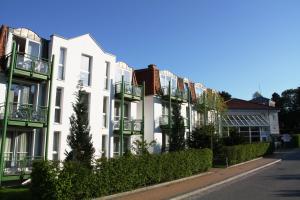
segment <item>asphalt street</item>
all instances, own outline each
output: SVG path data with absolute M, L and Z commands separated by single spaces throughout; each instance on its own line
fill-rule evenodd
M 299 149 L 287 152 L 282 152 L 275 155 L 283 160 L 281 162 L 261 170 L 257 172 L 246 176 L 242 178 L 207 191 L 198 194 L 188 198 L 189 199 L 214 200 L 290 200 L 294 199 L 300 200 L 300 151 Z

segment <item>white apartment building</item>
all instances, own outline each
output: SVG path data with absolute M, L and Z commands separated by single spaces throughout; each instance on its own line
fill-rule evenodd
M 136 70 L 123 62 L 118 62 L 116 56 L 108 53 L 88 34 L 72 38 L 65 38 L 54 34 L 48 39 L 43 38 L 27 28 L 14 28 L 2 26 L 0 30 L 0 114 L 1 145 L 0 181 L 18 179 L 21 172 L 30 173 L 32 161 L 38 159 L 63 160 L 68 149 L 67 141 L 70 125 L 69 119 L 73 112 L 72 104 L 75 100 L 74 95 L 80 83 L 86 94 L 84 99 L 88 105 L 89 113 L 90 132 L 95 150 L 95 158 L 117 156 L 129 150 L 135 140 L 144 138 L 148 142 L 155 140 L 156 144 L 151 151 L 157 153 L 168 149 L 168 137 L 162 132 L 170 130 L 172 125 L 171 118 L 172 104 L 179 102 L 187 134 L 197 127 L 205 124 L 206 117 L 197 110 L 194 105 L 198 98 L 208 89 L 200 83 L 194 83 L 186 78 L 181 78 L 169 71 L 159 69 L 154 65 L 149 65 L 148 68 Z M 207 120 L 214 123 L 213 112 L 209 110 Z

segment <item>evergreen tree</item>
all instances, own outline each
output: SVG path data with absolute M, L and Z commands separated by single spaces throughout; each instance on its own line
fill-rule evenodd
M 68 160 L 77 161 L 87 166 L 91 166 L 91 162 L 94 155 L 95 150 L 91 141 L 92 137 L 90 134 L 90 130 L 88 116 L 88 105 L 86 97 L 86 93 L 80 85 L 78 90 L 75 94 L 76 98 L 75 103 L 72 104 L 73 109 L 74 113 L 70 118 L 70 133 L 67 137 L 67 142 L 71 149 L 69 152 L 65 152 L 67 162 Z
M 232 97 L 233 96 L 229 93 L 225 91 L 220 91 L 222 92 L 218 92 L 220 96 L 221 97 L 222 97 L 224 101 L 227 101 L 231 99 Z
M 169 135 L 169 151 L 175 151 L 184 150 L 185 148 L 185 129 L 183 117 L 181 115 L 181 106 L 180 104 L 176 104 L 173 106 L 172 115 L 172 127 L 171 131 Z

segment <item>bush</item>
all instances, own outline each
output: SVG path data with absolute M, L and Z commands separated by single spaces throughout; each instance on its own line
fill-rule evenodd
M 300 146 L 300 134 L 294 134 L 293 136 L 292 134 L 292 139 L 293 145 L 294 147 L 299 148 Z
M 271 154 L 273 151 L 273 145 L 271 145 L 271 143 L 262 142 L 260 143 L 256 143 L 239 145 L 231 146 L 224 146 L 223 149 L 224 156 L 227 157 L 229 166 L 230 165 L 232 165 L 236 164 L 253 159 L 267 154 Z
M 32 186 L 31 188 L 33 196 L 38 199 L 88 199 L 135 189 L 141 187 L 159 183 L 193 175 L 202 172 L 207 171 L 212 165 L 212 152 L 208 149 L 192 149 L 188 150 L 158 155 L 146 154 L 138 156 L 133 155 L 116 158 L 98 160 L 92 170 L 79 163 L 73 162 L 65 162 L 59 168 L 59 164 L 51 161 L 42 161 L 34 163 L 32 175 Z

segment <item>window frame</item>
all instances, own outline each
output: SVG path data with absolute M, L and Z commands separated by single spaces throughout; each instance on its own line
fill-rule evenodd
M 105 66 L 104 81 L 104 90 L 108 91 L 110 88 L 109 82 L 110 78 L 110 62 L 106 61 L 105 62 Z
M 81 54 L 80 72 L 80 80 L 83 86 L 88 87 L 92 86 L 91 85 L 92 73 L 92 63 L 93 57 L 85 54 Z M 87 71 L 83 69 L 82 68 L 82 60 L 83 62 L 82 58 L 85 57 L 86 57 L 90 60 L 89 61 L 88 71 Z M 88 76 L 87 86 L 86 84 L 83 83 L 85 82 L 82 80 L 82 76 L 81 75 L 83 74 L 87 74 Z
M 63 88 L 61 87 L 57 87 L 56 90 L 55 100 L 55 105 L 54 108 L 55 108 L 54 113 L 54 123 L 59 124 L 63 123 L 62 122 L 62 106 L 63 92 Z M 61 105 L 57 105 L 56 102 L 57 104 L 57 94 L 58 92 L 56 91 L 60 90 L 60 99 L 59 104 Z M 56 121 L 56 111 L 59 110 L 59 121 Z
M 57 157 L 57 161 L 58 160 L 60 160 L 60 153 L 61 147 L 60 149 L 61 139 L 61 131 L 55 131 L 53 132 L 53 136 L 52 151 L 52 159 L 54 160 L 56 160 L 56 159 L 54 159 L 54 155 L 58 156 Z M 57 145 L 57 150 L 54 149 L 54 145 L 56 140 L 55 139 L 55 135 L 59 135 L 57 137 L 57 142 L 56 147 Z
M 58 67 L 57 76 L 57 80 L 62 81 L 66 80 L 65 79 L 65 71 L 66 61 L 66 57 L 67 49 L 64 47 L 60 47 L 59 54 Z M 62 49 L 64 53 L 63 54 L 63 63 L 60 63 L 61 58 L 62 54 L 61 53 Z M 59 71 L 60 73 L 59 69 L 62 68 L 62 72 L 61 70 L 62 75 L 60 76 L 63 78 L 60 78 Z
M 109 105 L 108 98 L 109 100 L 108 96 L 103 96 L 103 100 L 102 113 L 102 128 L 107 129 L 108 127 L 108 108 L 109 110 L 108 103 Z

